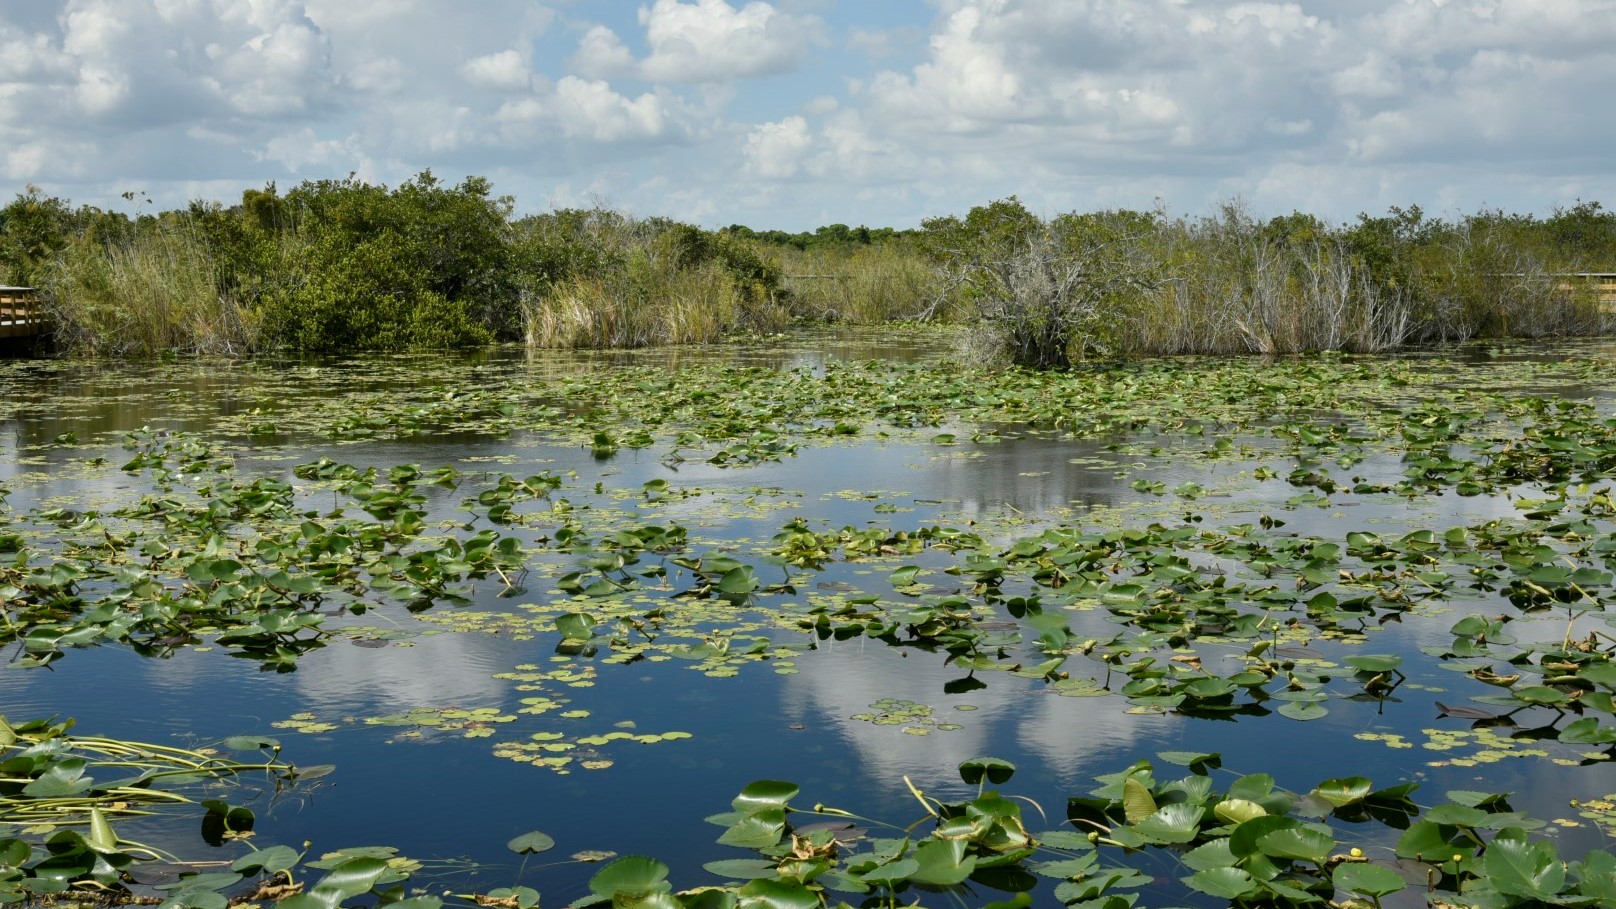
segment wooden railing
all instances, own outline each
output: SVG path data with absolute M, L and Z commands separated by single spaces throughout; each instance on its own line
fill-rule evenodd
M 1568 291 L 1591 291 L 1602 306 L 1608 309 L 1616 308 L 1616 273 L 1574 273 L 1555 275 L 1559 279 L 1561 288 Z
M 22 287 L 0 287 L 0 338 L 25 337 L 41 334 L 46 330 L 48 322 L 35 289 Z

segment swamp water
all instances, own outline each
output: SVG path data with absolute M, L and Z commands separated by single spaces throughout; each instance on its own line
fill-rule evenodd
M 1555 882 L 1525 842 L 1549 841 L 1566 861 L 1606 849 L 1616 831 L 1611 600 L 1616 355 L 1606 346 L 1481 348 L 1400 358 L 1162 361 L 1060 375 L 977 373 L 948 360 L 946 335 L 857 332 L 694 352 L 376 358 L 317 364 L 0 362 L 0 591 L 10 649 L 0 688 L 8 721 L 74 717 L 76 733 L 200 748 L 231 744 L 315 771 L 290 779 L 245 773 L 192 794 L 251 809 L 251 845 L 192 804 L 118 821 L 117 833 L 186 862 L 228 863 L 258 846 L 391 847 L 412 859 L 405 894 L 531 886 L 549 907 L 588 897 L 609 853 L 660 858 L 676 891 L 766 877 L 740 898 L 774 907 L 895 896 L 899 904 L 1071 903 L 1116 908 L 1350 897 L 1422 906 L 1428 886 L 1471 889 L 1497 905 L 1529 905 L 1539 890 L 1571 905 L 1601 904 L 1600 859 Z M 30 817 L 0 832 L 36 841 L 79 822 Z M 521 856 L 506 843 L 537 829 L 555 845 Z M 655 873 L 618 903 L 657 905 Z M 850 811 L 864 836 L 812 827 L 846 820 L 815 805 Z

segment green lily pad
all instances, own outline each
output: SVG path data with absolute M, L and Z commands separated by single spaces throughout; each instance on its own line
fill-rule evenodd
M 1344 863 L 1336 866 L 1332 874 L 1332 881 L 1339 890 L 1361 894 L 1375 899 L 1405 889 L 1406 883 L 1400 874 L 1389 868 L 1371 863 L 1361 862 L 1357 863 Z

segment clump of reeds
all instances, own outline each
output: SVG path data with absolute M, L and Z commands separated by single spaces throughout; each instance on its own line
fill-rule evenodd
M 774 333 L 786 327 L 793 317 L 785 295 L 773 285 L 773 266 L 749 248 L 730 247 L 691 227 L 600 210 L 564 213 L 531 222 L 519 243 L 526 250 L 531 278 L 522 303 L 527 344 L 553 348 L 633 348 L 656 345 L 708 343 L 731 333 Z
M 529 306 L 526 314 L 527 342 L 533 346 L 556 348 L 634 348 L 654 345 L 699 343 L 716 339 L 734 319 L 740 303 L 730 280 L 717 269 L 708 267 L 685 270 L 670 269 L 658 274 L 577 276 L 565 279 Z
M 128 238 L 105 243 L 86 236 L 74 237 L 43 273 L 41 291 L 52 317 L 59 346 L 92 355 L 145 355 L 168 351 L 237 355 L 256 348 L 260 329 L 257 314 L 231 294 L 221 293 L 216 266 L 205 245 L 182 224 L 163 224 Z
M 815 247 L 801 251 L 788 248 L 782 255 L 782 265 L 794 308 L 806 320 L 872 325 L 895 321 L 949 320 L 957 314 L 942 294 L 939 273 L 926 258 L 908 244 L 886 243 L 873 245 L 855 244 L 839 247 Z

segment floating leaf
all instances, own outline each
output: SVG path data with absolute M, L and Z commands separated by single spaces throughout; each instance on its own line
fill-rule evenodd
M 765 809 L 783 809 L 792 798 L 799 794 L 800 789 L 796 784 L 784 781 L 768 780 L 760 780 L 748 784 L 732 802 L 732 807 L 743 814 L 754 814 Z
M 1347 655 L 1343 660 L 1346 664 L 1360 671 L 1372 673 L 1383 673 L 1397 670 L 1403 662 L 1402 656 L 1387 654 Z
M 1283 704 L 1277 708 L 1277 712 L 1293 720 L 1304 721 L 1316 720 L 1327 715 L 1329 711 L 1323 705 L 1316 702 L 1291 701 Z
M 1257 889 L 1257 884 L 1247 872 L 1238 868 L 1228 867 L 1218 867 L 1199 871 L 1182 881 L 1193 889 L 1221 899 L 1234 900 L 1252 893 Z
M 538 831 L 533 831 L 514 838 L 507 843 L 508 849 L 519 854 L 537 853 L 549 850 L 556 845 L 552 837 Z
M 732 859 L 709 862 L 702 866 L 705 870 L 720 877 L 732 880 L 751 880 L 756 878 L 773 877 L 777 876 L 777 868 L 774 862 L 755 859 Z
M 1196 836 L 1205 810 L 1202 806 L 1185 803 L 1177 803 L 1163 807 L 1133 826 L 1135 831 L 1149 842 L 1161 844 L 1179 844 L 1191 842 Z
M 1335 844 L 1334 838 L 1328 834 L 1312 828 L 1291 828 L 1266 834 L 1258 838 L 1258 845 L 1264 854 L 1274 857 L 1305 860 L 1321 865 L 1328 857 Z
M 966 842 L 962 840 L 927 840 L 917 846 L 912 856 L 917 864 L 916 870 L 910 874 L 910 879 L 919 883 L 941 886 L 952 886 L 963 882 L 976 869 L 977 857 L 966 855 Z
M 669 872 L 668 866 L 655 859 L 637 855 L 620 857 L 604 867 L 592 877 L 588 884 L 589 889 L 599 897 L 615 900 L 620 897 L 630 899 L 671 889 L 666 879 Z
M 555 620 L 555 625 L 566 641 L 585 641 L 590 639 L 597 624 L 596 620 L 589 613 L 573 612 L 559 616 Z
M 1401 875 L 1392 869 L 1372 863 L 1359 862 L 1338 864 L 1332 874 L 1333 883 L 1340 890 L 1362 894 L 1375 899 L 1404 889 L 1406 884 Z
M 1164 751 L 1157 754 L 1165 762 L 1179 766 L 1187 767 L 1198 774 L 1203 774 L 1212 769 L 1216 769 L 1222 766 L 1222 758 L 1220 753 L 1207 753 L 1184 751 Z

